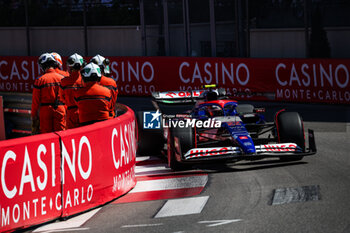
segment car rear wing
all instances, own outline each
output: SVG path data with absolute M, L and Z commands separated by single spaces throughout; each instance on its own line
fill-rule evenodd
M 218 98 L 226 96 L 226 92 L 224 88 L 215 88 L 215 86 L 210 85 L 206 85 L 202 87 L 205 89 L 195 90 L 173 91 L 157 92 L 153 92 L 152 94 L 153 100 L 159 103 L 170 104 L 194 103 L 199 99 L 203 99 L 206 92 L 211 91 L 216 93 L 218 97 Z
M 152 94 L 153 100 L 159 103 L 170 104 L 195 103 L 194 102 L 199 99 L 204 98 L 203 94 L 206 90 L 193 90 L 189 91 L 175 91 L 157 92 L 153 92 Z

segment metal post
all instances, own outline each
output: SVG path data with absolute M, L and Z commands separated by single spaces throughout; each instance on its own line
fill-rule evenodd
M 187 28 L 186 23 L 187 25 L 186 21 L 187 23 L 186 14 L 186 0 L 184 0 L 182 1 L 183 15 L 183 20 L 184 34 L 185 48 L 186 52 L 186 56 L 190 55 L 188 54 L 188 50 L 187 45 L 188 47 L 187 40 Z
M 240 0 L 235 0 L 235 32 L 236 36 L 235 34 L 236 44 L 236 56 L 239 57 L 240 55 L 240 46 L 239 44 L 240 40 L 239 23 L 239 16 L 238 1 Z
M 211 42 L 211 55 L 212 57 L 216 57 L 216 32 L 215 15 L 215 9 L 214 0 L 209 0 L 210 16 L 210 24 Z
M 189 14 L 188 0 L 183 0 L 183 18 L 184 28 L 185 42 L 186 52 L 186 56 L 190 56 L 191 54 L 191 42 L 190 31 Z
M 139 0 L 140 10 L 140 17 L 141 31 L 142 49 L 142 54 L 143 56 L 147 56 L 147 49 L 146 32 L 145 22 L 144 13 L 144 2 L 143 0 Z
M 170 55 L 170 51 L 169 34 L 169 29 L 168 12 L 168 7 L 167 0 L 163 0 L 163 8 L 164 26 L 164 32 L 165 50 L 165 55 L 168 56 Z
M 25 0 L 24 2 L 25 6 L 25 12 L 26 28 L 26 38 L 27 52 L 27 56 L 30 56 L 31 54 L 30 37 L 30 31 L 29 18 L 28 1 L 29 0 Z
M 308 0 L 304 0 L 304 25 L 305 43 L 305 54 L 306 58 L 310 57 L 309 42 L 309 13 L 308 8 L 309 10 L 308 4 Z
M 246 7 L 245 5 L 246 9 L 246 57 L 250 57 L 250 27 L 249 10 L 249 0 L 244 1 L 246 2 Z
M 84 0 L 83 3 L 83 16 L 84 32 L 84 55 L 87 56 L 88 56 L 88 43 L 87 26 L 87 21 L 86 14 L 87 10 L 86 1 Z
M 239 53 L 240 57 L 245 57 L 246 50 L 245 41 L 244 25 L 243 18 L 243 12 L 245 12 L 243 6 L 243 0 L 238 0 L 238 21 L 239 39 Z

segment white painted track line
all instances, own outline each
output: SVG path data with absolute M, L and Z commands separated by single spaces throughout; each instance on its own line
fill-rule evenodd
M 58 230 L 62 231 L 65 229 L 69 229 L 73 230 L 73 228 L 78 228 L 81 226 L 98 212 L 101 208 L 97 208 L 99 209 L 95 209 L 88 212 L 69 219 L 65 221 L 62 221 L 49 224 L 43 226 L 38 228 L 32 232 L 49 232 L 58 231 Z M 75 229 L 78 230 L 80 229 Z
M 156 180 L 138 181 L 134 189 L 130 191 L 130 193 L 141 192 L 153 191 L 166 190 L 170 190 L 187 188 L 191 188 L 204 187 L 206 184 L 208 180 L 208 176 L 204 175 L 202 176 L 193 176 L 185 177 L 173 178 Z
M 183 215 L 197 214 L 201 212 L 207 202 L 209 198 L 209 196 L 203 196 L 201 197 L 184 198 L 180 199 L 172 200 L 168 200 L 161 209 L 156 215 L 155 218 L 167 217 Z
M 162 223 L 157 223 L 153 224 L 146 224 L 130 225 L 124 225 L 120 227 L 122 228 L 131 228 L 142 227 L 146 227 L 161 226 L 165 224 Z
M 171 169 L 166 167 L 165 168 L 165 164 L 157 164 L 155 165 L 140 166 L 136 166 L 135 168 L 135 172 L 136 176 L 142 173 L 151 173 L 167 171 L 167 172 L 171 171 Z
M 162 160 L 158 157 L 154 156 L 136 156 L 136 162 L 147 161 L 154 161 L 158 160 L 160 161 Z

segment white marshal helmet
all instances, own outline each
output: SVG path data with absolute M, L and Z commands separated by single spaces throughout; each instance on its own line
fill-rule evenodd
M 38 62 L 38 63 L 43 70 L 45 71 L 45 69 L 51 67 L 55 67 L 56 61 L 54 57 L 51 53 L 44 53 L 39 57 Z
M 81 72 L 82 78 L 85 81 L 83 82 L 96 81 L 100 81 L 101 77 L 101 70 L 99 66 L 91 62 L 85 66 L 83 68 L 80 72 Z
M 84 66 L 85 62 L 82 56 L 76 53 L 74 53 L 74 54 L 70 56 L 67 60 L 67 66 L 72 70 L 80 70 L 80 68 Z
M 104 75 L 109 76 L 111 74 L 109 66 L 110 62 L 109 59 L 102 56 L 98 54 L 97 55 L 91 58 L 90 62 L 92 62 L 98 65 L 102 70 L 104 74 Z
M 62 69 L 63 64 L 61 56 L 57 53 L 55 52 L 50 53 L 52 54 L 56 61 L 59 68 Z
M 91 58 L 90 62 L 92 62 L 98 65 L 99 66 L 103 65 L 103 61 L 104 62 L 106 58 L 98 54 L 97 55 Z

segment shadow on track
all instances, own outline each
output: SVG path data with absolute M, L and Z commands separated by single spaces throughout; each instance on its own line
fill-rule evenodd
M 269 169 L 280 167 L 293 166 L 307 164 L 309 163 L 303 161 L 287 162 L 282 162 L 278 160 L 262 160 L 260 161 L 255 161 L 232 163 L 226 163 L 204 164 L 199 164 L 194 166 L 195 168 L 203 170 L 207 173 L 215 173 L 236 172 L 252 171 L 256 170 Z

